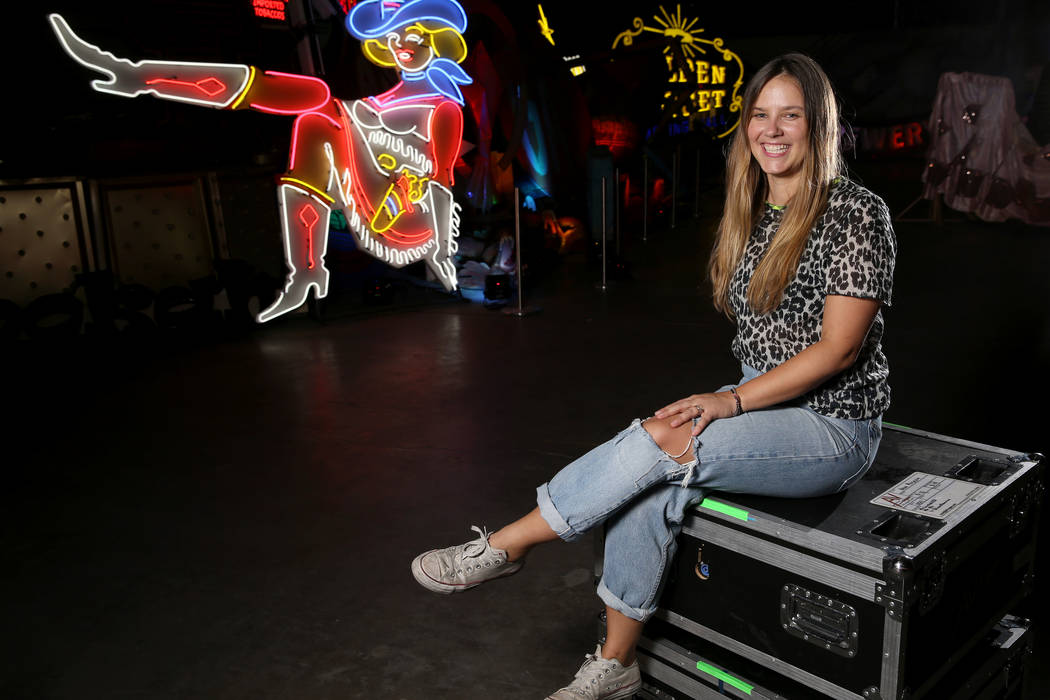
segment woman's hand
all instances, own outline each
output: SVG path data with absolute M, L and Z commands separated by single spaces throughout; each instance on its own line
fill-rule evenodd
M 675 428 L 695 418 L 700 417 L 690 432 L 694 436 L 699 435 L 709 424 L 718 419 L 736 416 L 737 406 L 735 397 L 729 392 L 719 392 L 716 393 L 695 394 L 668 405 L 655 412 L 655 417 L 662 419 L 670 419 L 670 427 Z

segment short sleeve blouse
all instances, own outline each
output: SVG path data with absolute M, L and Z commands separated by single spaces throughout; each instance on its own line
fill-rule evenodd
M 767 315 L 756 314 L 747 302 L 747 285 L 783 219 L 783 210 L 769 205 L 752 234 L 730 284 L 729 302 L 737 320 L 737 332 L 732 345 L 733 353 L 741 362 L 763 372 L 780 365 L 820 339 L 826 295 L 839 295 L 875 299 L 890 307 L 896 244 L 887 206 L 877 195 L 842 177 L 831 186 L 827 208 L 814 225 L 794 276 L 786 287 L 780 305 Z M 881 415 L 889 407 L 888 363 L 880 345 L 885 322 L 880 308 L 854 365 L 805 395 L 804 399 L 816 412 L 836 418 L 857 419 Z

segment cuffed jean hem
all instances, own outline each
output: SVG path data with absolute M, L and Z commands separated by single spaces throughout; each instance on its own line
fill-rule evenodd
M 625 603 L 617 597 L 605 586 L 604 582 L 599 582 L 597 589 L 597 594 L 602 601 L 609 607 L 629 618 L 641 622 L 646 622 L 654 613 L 656 609 L 655 607 L 645 609 L 633 608 Z
M 537 488 L 537 502 L 541 516 L 552 530 L 563 540 L 567 542 L 573 542 L 582 537 L 583 533 L 577 531 L 567 523 L 555 506 L 549 492 L 548 483 L 544 483 Z

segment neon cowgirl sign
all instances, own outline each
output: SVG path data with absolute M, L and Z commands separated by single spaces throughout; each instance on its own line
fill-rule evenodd
M 248 65 L 149 61 L 132 62 L 104 51 L 76 36 L 59 14 L 49 15 L 63 48 L 78 62 L 107 76 L 92 83 L 95 90 L 130 97 L 148 93 L 161 98 L 224 109 L 251 109 L 274 114 L 295 115 L 288 170 L 279 180 L 278 198 L 288 273 L 285 287 L 273 304 L 257 316 L 263 323 L 303 305 L 313 287 L 316 297 L 326 297 L 330 274 L 324 263 L 331 210 L 340 210 L 361 250 L 397 268 L 421 260 L 449 292 L 458 286 L 452 257 L 456 251 L 460 208 L 452 197 L 453 165 L 459 153 L 463 123 L 461 86 L 473 82 L 458 64 L 466 58 L 466 14 L 456 0 L 365 0 L 356 4 L 346 19 L 347 30 L 362 42 L 363 53 L 375 64 L 397 70 L 402 80 L 384 94 L 348 101 L 333 98 L 326 83 L 315 77 L 259 70 Z

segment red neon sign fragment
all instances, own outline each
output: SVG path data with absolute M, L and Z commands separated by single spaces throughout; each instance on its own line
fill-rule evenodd
M 320 217 L 311 205 L 305 205 L 299 210 L 298 217 L 307 229 L 308 255 L 308 260 L 307 269 L 313 269 L 315 265 L 313 239 L 313 229 Z
M 174 79 L 160 78 L 145 81 L 147 85 L 153 85 L 162 84 L 186 87 L 197 90 L 208 97 L 213 97 L 222 93 L 227 90 L 226 84 L 214 77 L 210 77 L 197 81 L 193 82 Z
M 252 0 L 252 5 L 255 16 L 262 18 L 283 21 L 287 20 L 285 9 L 288 0 Z

